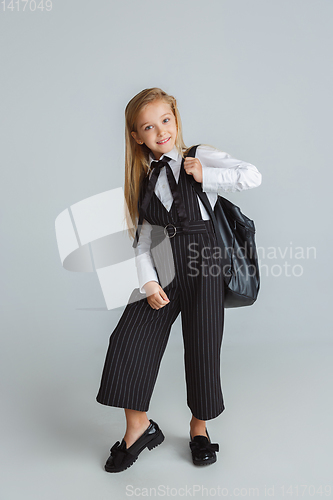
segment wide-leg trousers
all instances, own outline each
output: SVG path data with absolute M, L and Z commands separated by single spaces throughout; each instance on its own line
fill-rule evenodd
M 225 409 L 221 386 L 220 359 L 224 320 L 224 287 L 221 258 L 214 257 L 214 249 L 218 244 L 215 236 L 211 231 L 200 234 L 181 234 L 171 239 L 172 249 L 175 267 L 175 276 L 171 283 L 163 289 L 171 302 L 157 310 L 150 307 L 147 298 L 132 301 L 138 293 L 138 289 L 134 290 L 116 327 L 110 337 L 99 390 L 96 398 L 97 402 L 106 405 L 143 411 L 148 411 L 159 368 L 169 337 L 172 325 L 181 312 L 187 404 L 194 416 L 201 420 L 208 420 L 216 417 Z M 211 221 L 204 222 L 211 228 Z M 190 242 L 192 251 L 188 251 Z

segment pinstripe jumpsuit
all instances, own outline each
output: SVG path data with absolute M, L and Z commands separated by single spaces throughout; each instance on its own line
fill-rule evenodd
M 172 325 L 181 311 L 187 403 L 193 415 L 199 420 L 208 420 L 217 417 L 225 408 L 221 389 L 220 370 L 220 360 L 224 321 L 224 283 L 222 273 L 217 271 L 217 266 L 222 267 L 221 259 L 211 249 L 218 246 L 211 220 L 202 220 L 197 194 L 187 179 L 183 160 L 181 165 L 178 186 L 191 226 L 189 233 L 178 233 L 169 239 L 172 250 L 175 274 L 173 280 L 164 287 L 161 274 L 163 266 L 163 255 L 154 254 L 154 259 L 161 284 L 171 302 L 159 309 L 152 309 L 144 295 L 140 293 L 138 288 L 134 290 L 116 327 L 110 336 L 109 345 L 102 374 L 100 386 L 96 399 L 100 404 L 143 411 L 148 411 L 159 368 L 168 340 Z M 174 201 L 169 213 L 154 192 L 144 218 L 154 227 L 152 233 L 152 248 L 158 237 L 158 228 L 154 237 L 155 226 L 164 227 L 168 224 L 181 225 Z M 194 255 L 193 249 L 197 250 L 194 268 L 188 266 Z M 142 300 L 130 301 L 139 294 Z M 190 252 L 188 247 L 189 243 L 194 243 Z

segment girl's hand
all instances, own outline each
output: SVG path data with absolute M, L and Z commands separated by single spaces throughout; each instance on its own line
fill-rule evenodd
M 184 161 L 184 168 L 187 174 L 192 175 L 195 180 L 196 181 L 202 183 L 202 166 L 200 161 L 198 158 L 186 157 Z
M 143 288 L 145 289 L 147 296 L 147 300 L 150 306 L 154 309 L 158 309 L 165 306 L 170 302 L 166 294 L 161 286 L 155 281 L 150 281 L 145 284 Z

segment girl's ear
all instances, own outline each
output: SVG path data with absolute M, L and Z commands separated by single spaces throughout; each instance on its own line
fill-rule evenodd
M 138 144 L 141 144 L 139 145 L 143 144 L 143 141 L 138 140 L 137 137 L 137 133 L 133 131 L 131 133 L 132 136 Z

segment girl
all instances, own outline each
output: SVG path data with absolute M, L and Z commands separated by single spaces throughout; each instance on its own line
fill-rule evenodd
M 193 464 L 198 465 L 214 464 L 219 445 L 210 441 L 205 421 L 215 418 L 225 410 L 220 381 L 220 358 L 224 319 L 223 293 L 224 285 L 222 272 L 216 274 L 216 265 L 222 263 L 221 257 L 214 258 L 208 250 L 218 246 L 212 222 L 204 206 L 187 178 L 190 174 L 201 185 L 214 209 L 218 193 L 240 191 L 261 185 L 261 175 L 255 166 L 235 158 L 210 146 L 200 145 L 197 149 L 195 158 L 185 157 L 189 150 L 184 144 L 180 117 L 175 98 L 157 87 L 144 90 L 131 99 L 125 109 L 125 196 L 128 227 L 144 213 L 143 223 L 138 226 L 134 247 L 140 288 L 134 290 L 118 323 L 111 336 L 103 370 L 100 387 L 96 400 L 105 405 L 124 408 L 127 426 L 124 437 L 112 446 L 110 456 L 105 465 L 107 472 L 120 472 L 131 466 L 146 447 L 150 450 L 164 441 L 164 436 L 157 423 L 146 416 L 163 354 L 165 350 L 172 325 L 181 311 L 187 398 L 187 404 L 192 414 L 190 425 L 190 444 Z M 156 244 L 162 233 L 170 245 L 175 274 L 169 272 L 171 266 Z M 193 262 L 188 262 L 194 251 L 199 256 L 193 273 Z M 131 227 L 129 234 L 133 238 L 135 233 Z M 155 241 L 154 259 L 151 252 Z

